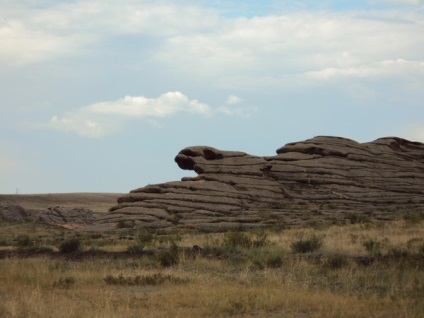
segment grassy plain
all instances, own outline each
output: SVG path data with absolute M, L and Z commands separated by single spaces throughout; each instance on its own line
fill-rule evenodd
M 118 193 L 52 193 L 50 194 L 4 194 L 0 194 L 0 204 L 14 204 L 19 205 L 28 210 L 39 211 L 45 210 L 49 207 L 59 206 L 74 207 L 84 207 L 90 209 L 94 212 L 107 212 L 109 208 L 115 205 L 118 197 L 122 195 Z
M 41 225 L 20 225 L 0 224 L 0 240 L 4 254 L 0 261 L 0 317 L 420 317 L 424 311 L 424 228 L 422 219 L 418 219 L 382 223 L 370 223 L 298 229 L 270 229 L 262 232 L 192 233 L 160 234 L 125 228 L 106 233 L 78 233 Z M 67 253 L 60 252 L 60 244 L 74 237 L 82 244 L 78 252 Z M 193 244 L 203 247 L 200 255 L 191 251 Z M 108 251 L 110 254 L 94 254 L 98 251 Z

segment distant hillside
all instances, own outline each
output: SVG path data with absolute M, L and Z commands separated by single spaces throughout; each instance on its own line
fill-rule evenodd
M 118 193 L 53 193 L 51 194 L 40 194 L 18 195 L 4 195 L 0 194 L 0 204 L 14 205 L 18 205 L 27 210 L 43 211 L 50 207 L 60 206 L 64 206 L 72 208 L 86 208 L 98 213 L 106 213 L 110 207 L 116 204 L 117 198 L 123 195 Z

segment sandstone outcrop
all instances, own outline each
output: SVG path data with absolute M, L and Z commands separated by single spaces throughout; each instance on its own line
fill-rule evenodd
M 115 224 L 121 220 L 132 220 L 136 226 L 155 228 L 179 227 L 206 230 L 221 230 L 239 227 L 257 227 L 267 225 L 293 226 L 316 222 L 335 223 L 371 218 L 383 220 L 393 220 L 405 212 L 424 212 L 424 144 L 395 137 L 382 138 L 368 143 L 359 143 L 345 138 L 320 136 L 301 142 L 290 143 L 278 149 L 276 156 L 260 157 L 234 151 L 224 151 L 205 146 L 187 147 L 174 158 L 180 169 L 194 170 L 199 176 L 161 184 L 151 185 L 134 190 L 118 199 L 118 204 L 95 223 L 102 224 Z
M 60 206 L 50 207 L 44 212 L 41 212 L 37 215 L 36 220 L 39 223 L 60 226 L 70 229 L 77 229 L 94 223 L 98 218 L 100 216 L 89 209 L 85 208 L 72 208 Z
M 26 210 L 22 207 L 18 205 L 5 204 L 1 204 L 0 207 L 0 220 L 12 223 L 24 223 L 32 221 L 32 217 L 31 213 Z

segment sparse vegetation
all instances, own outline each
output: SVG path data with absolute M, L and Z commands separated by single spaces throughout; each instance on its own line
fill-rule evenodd
M 165 275 L 161 273 L 153 273 L 155 274 L 143 275 L 138 275 L 134 277 L 125 277 L 121 274 L 117 276 L 107 275 L 103 280 L 109 285 L 127 285 L 131 286 L 138 285 L 144 286 L 145 285 L 158 285 L 162 284 L 167 283 L 179 284 L 188 282 L 188 279 L 184 279 L 179 277 L 177 277 L 170 275 Z
M 361 223 L 313 228 L 255 231 L 239 231 L 224 233 L 166 233 L 138 232 L 134 229 L 119 229 L 99 235 L 81 233 L 70 246 L 78 246 L 80 253 L 66 255 L 61 248 L 74 239 L 71 235 L 43 227 L 18 232 L 16 226 L 10 228 L 17 233 L 12 236 L 1 229 L 0 239 L 11 246 L 2 247 L 3 251 L 15 251 L 60 241 L 59 251 L 48 254 L 31 254 L 27 259 L 10 256 L 0 259 L 0 312 L 5 317 L 157 317 L 278 317 L 282 316 L 331 317 L 420 317 L 424 309 L 424 229 L 421 224 L 403 220 L 382 225 L 375 223 Z M 83 257 L 88 245 L 109 253 L 98 258 L 93 255 Z M 191 257 L 190 251 L 194 245 L 202 246 L 202 252 L 196 257 Z M 128 253 L 134 244 L 140 244 L 141 255 Z
M 319 250 L 323 244 L 323 240 L 322 236 L 314 234 L 311 234 L 305 238 L 303 236 L 298 240 L 292 242 L 290 246 L 293 253 L 306 253 L 315 252 Z
M 72 277 L 62 277 L 55 281 L 53 282 L 52 287 L 55 288 L 64 289 L 68 289 L 72 287 L 75 283 L 76 280 Z
M 59 247 L 60 252 L 65 253 L 70 253 L 75 252 L 80 250 L 81 246 L 81 241 L 79 238 L 75 237 L 74 238 L 68 239 L 62 242 Z

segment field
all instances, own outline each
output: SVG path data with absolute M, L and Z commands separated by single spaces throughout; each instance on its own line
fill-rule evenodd
M 199 233 L 193 232 L 168 234 L 123 228 L 103 233 L 77 233 L 59 228 L 33 224 L 0 224 L 0 317 L 420 317 L 424 311 L 424 230 L 422 214 L 414 214 L 396 222 L 376 223 L 371 222 L 346 225 L 296 229 L 275 228 L 264 231 L 238 231 L 223 233 Z M 203 250 L 191 249 L 194 245 L 200 246 Z

